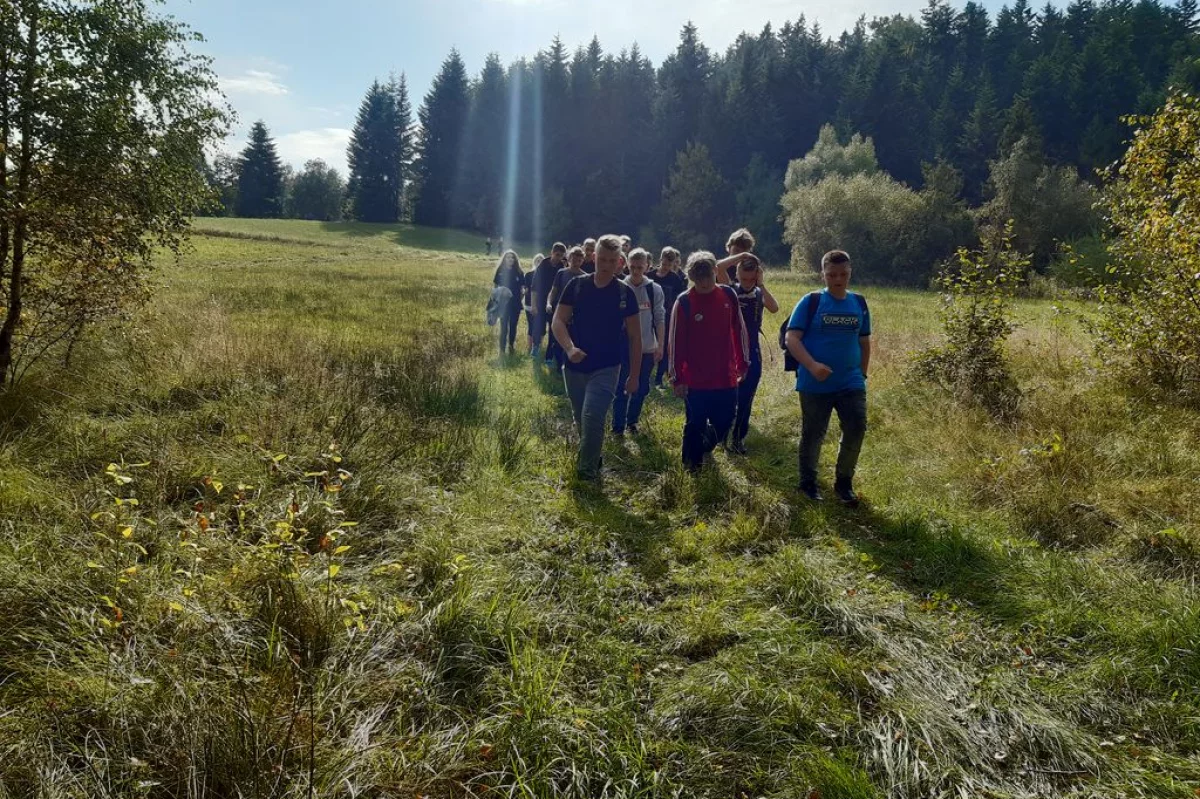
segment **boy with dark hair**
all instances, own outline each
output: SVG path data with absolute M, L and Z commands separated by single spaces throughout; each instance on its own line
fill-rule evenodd
M 716 279 L 716 259 L 710 252 L 702 251 L 689 255 L 687 271 L 693 287 L 677 299 L 672 314 L 670 352 L 670 373 L 676 395 L 685 399 L 686 415 L 682 447 L 682 458 L 685 468 L 694 473 L 700 470 L 706 457 L 728 434 L 734 420 L 737 398 L 737 386 L 746 374 L 749 360 L 749 342 L 736 294 L 729 286 L 718 286 Z
M 561 297 L 552 324 L 552 332 L 565 354 L 563 377 L 580 440 L 576 471 L 581 480 L 599 479 L 606 420 L 615 398 L 623 351 L 630 364 L 630 372 L 625 387 L 627 393 L 635 393 L 639 382 L 641 362 L 641 335 L 636 298 L 632 289 L 617 278 L 620 261 L 620 239 L 607 234 L 597 242 L 596 273 L 575 278 L 568 284 Z
M 638 303 L 642 358 L 639 382 L 635 393 L 626 392 L 622 385 L 630 373 L 630 363 L 623 359 L 618 391 L 613 407 L 613 433 L 620 437 L 628 429 L 630 433 L 637 434 L 640 417 L 645 398 L 649 392 L 651 374 L 661 357 L 665 330 L 665 312 L 663 291 L 655 282 L 646 277 L 646 270 L 650 254 L 638 247 L 629 254 L 631 276 L 624 281 L 634 292 Z
M 658 270 L 652 276 L 654 280 L 663 290 L 666 313 L 666 331 L 662 341 L 663 355 L 656 368 L 655 383 L 660 389 L 663 385 L 663 379 L 669 363 L 669 345 L 671 313 L 677 298 L 687 287 L 687 282 L 681 271 L 681 256 L 678 250 L 670 246 L 662 248 Z
M 852 270 L 849 254 L 835 249 L 822 258 L 822 277 L 826 286 L 825 291 L 808 294 L 798 303 L 789 321 L 786 342 L 789 351 L 802 368 L 798 369 L 796 389 L 800 396 L 803 418 L 799 451 L 800 491 L 813 502 L 822 500 L 817 480 L 819 456 L 832 413 L 836 411 L 842 431 L 836 470 L 835 492 L 839 500 L 852 507 L 859 503 L 852 484 L 867 426 L 866 381 L 870 362 L 872 329 L 870 313 L 865 298 L 848 290 Z
M 553 245 L 550 258 L 545 260 L 534 269 L 534 276 L 532 280 L 531 297 L 534 315 L 534 323 L 532 334 L 534 340 L 531 352 L 535 358 L 540 354 L 542 342 L 550 322 L 549 313 L 549 297 L 556 275 L 563 266 L 567 247 L 559 241 Z M 548 351 L 547 361 L 550 355 Z
M 765 285 L 763 268 L 757 256 L 749 255 L 738 264 L 737 271 L 738 280 L 734 287 L 749 339 L 749 366 L 746 376 L 738 386 L 737 410 L 733 427 L 730 451 L 744 456 L 746 452 L 744 440 L 748 433 L 753 404 L 762 373 L 762 359 L 760 339 L 764 309 L 773 314 L 779 312 L 779 304 Z

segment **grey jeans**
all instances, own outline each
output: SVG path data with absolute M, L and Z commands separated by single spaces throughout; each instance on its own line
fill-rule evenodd
M 580 438 L 577 466 L 577 474 L 584 479 L 593 479 L 599 475 L 608 411 L 613 406 L 621 366 L 617 365 L 587 373 L 575 371 L 568 368 L 563 369 L 565 388 L 571 404 L 574 419 Z
M 866 390 L 848 390 L 832 393 L 800 393 L 802 412 L 802 428 L 799 452 L 800 485 L 816 485 L 818 462 L 832 413 L 836 410 L 842 432 L 836 468 L 836 477 L 839 483 L 850 483 L 853 479 L 867 428 Z

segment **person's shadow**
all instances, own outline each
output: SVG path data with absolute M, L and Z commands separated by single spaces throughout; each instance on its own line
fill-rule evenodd
M 753 430 L 747 441 L 751 454 L 737 463 L 749 483 L 763 485 L 782 498 L 793 511 L 787 534 L 806 538 L 814 530 L 830 530 L 880 566 L 895 583 L 923 597 L 939 593 L 985 607 L 1002 607 L 1005 603 L 998 575 L 1005 569 L 1001 554 L 965 529 L 931 514 L 903 510 L 890 512 L 864 497 L 855 509 L 840 504 L 826 485 L 824 502 L 813 503 L 798 492 L 798 442 L 791 436 L 767 435 Z M 831 429 L 831 438 L 836 441 L 836 433 Z

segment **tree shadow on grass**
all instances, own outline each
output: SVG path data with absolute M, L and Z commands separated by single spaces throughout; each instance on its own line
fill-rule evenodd
M 843 506 L 830 496 L 818 506 L 801 496 L 796 489 L 798 478 L 797 451 L 794 439 L 759 435 L 750 437 L 751 456 L 742 463 L 749 480 L 766 485 L 786 496 L 800 519 L 810 522 L 810 527 L 825 526 L 877 563 L 896 584 L 924 597 L 940 592 L 985 609 L 1005 606 L 1002 574 L 1008 566 L 1001 552 L 960 526 L 926 513 L 901 511 L 894 516 L 882 511 L 865 498 L 857 509 Z

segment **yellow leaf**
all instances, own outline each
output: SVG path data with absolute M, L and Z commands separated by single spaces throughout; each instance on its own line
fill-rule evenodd
M 181 603 L 177 602 L 170 602 L 169 605 L 170 610 L 177 612 L 184 612 L 184 607 Z
M 121 536 L 127 539 L 133 536 L 134 529 L 132 526 L 125 526 L 121 531 Z
M 350 550 L 350 547 L 346 545 L 342 545 L 335 548 L 332 555 L 339 555 L 344 553 Z
M 338 564 L 330 564 L 328 568 L 328 574 L 331 579 L 335 577 L 340 572 L 341 566 Z

